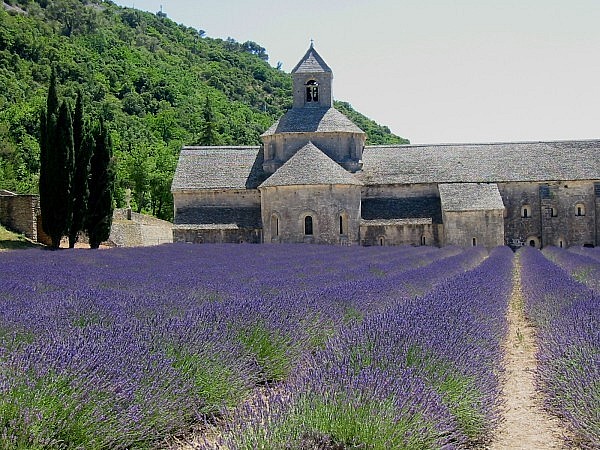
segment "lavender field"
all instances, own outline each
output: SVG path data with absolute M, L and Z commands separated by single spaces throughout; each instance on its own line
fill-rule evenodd
M 583 448 L 600 448 L 600 292 L 598 288 L 598 279 L 589 275 L 600 273 L 600 260 L 584 254 L 598 254 L 596 249 L 565 250 L 557 248 L 547 248 L 544 252 L 548 257 L 536 250 L 527 248 L 521 254 L 523 264 L 522 281 L 526 311 L 538 329 L 538 377 L 539 387 L 545 394 L 546 404 L 556 415 L 567 419 L 574 434 L 575 444 Z
M 173 244 L 160 247 L 101 251 L 67 250 L 56 252 L 29 250 L 0 253 L 0 449 L 84 448 L 160 448 L 196 429 L 198 447 L 235 449 L 464 448 L 486 445 L 497 426 L 503 340 L 507 331 L 506 315 L 515 257 L 509 249 L 402 247 L 371 247 L 204 245 Z M 592 380 L 577 390 L 593 389 L 593 369 L 598 370 L 598 314 L 586 324 L 565 324 L 559 340 L 581 325 L 590 335 L 581 358 L 593 363 L 576 368 Z M 530 315 L 543 329 L 562 308 L 559 298 L 547 305 L 528 291 Z M 547 374 L 558 368 L 542 364 L 540 382 L 552 408 L 565 414 L 554 398 L 563 396 Z M 535 260 L 522 254 L 524 282 L 533 283 L 540 259 L 556 267 L 537 251 Z M 570 421 L 585 428 L 585 439 L 599 439 L 588 427 L 589 416 Z M 598 404 L 590 401 L 582 407 L 598 415 Z M 202 437 L 203 423 L 220 432 Z M 569 282 L 590 290 L 560 269 Z

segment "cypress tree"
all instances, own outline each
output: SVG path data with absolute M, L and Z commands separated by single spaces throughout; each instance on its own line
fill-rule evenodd
M 47 224 L 51 221 L 51 217 L 53 208 L 52 189 L 50 181 L 53 176 L 49 166 L 49 155 L 56 147 L 56 124 L 58 116 L 59 102 L 57 92 L 56 68 L 53 65 L 52 69 L 46 105 L 46 111 L 42 111 L 40 119 L 40 171 L 39 184 L 40 206 L 42 218 L 42 227 L 45 232 L 50 235 Z
M 201 130 L 200 143 L 203 145 L 217 145 L 217 137 L 215 120 L 215 116 L 209 96 L 207 93 L 205 105 L 203 113 L 203 119 L 204 119 Z
M 112 143 L 102 120 L 100 122 L 94 133 L 95 139 L 95 147 L 94 152 L 91 158 L 90 171 L 88 213 L 86 219 L 86 229 L 88 233 L 90 248 L 98 248 L 101 242 L 105 241 L 109 236 L 112 223 L 113 207 L 113 196 L 115 176 L 114 162 L 112 156 Z
M 84 119 L 83 97 L 80 91 L 77 97 L 73 120 L 74 159 L 75 159 L 71 198 L 73 211 L 70 229 L 69 230 L 69 247 L 73 248 L 77 240 L 78 233 L 84 229 L 84 222 L 87 211 L 89 192 L 88 185 L 88 181 L 90 170 L 90 159 L 93 151 L 94 141 L 89 132 Z
M 60 107 L 55 126 L 49 119 L 46 133 L 54 142 L 54 146 L 49 138 L 45 157 L 46 169 L 44 187 L 46 191 L 42 205 L 45 203 L 45 211 L 42 207 L 42 221 L 44 229 L 51 239 L 53 248 L 59 248 L 61 237 L 68 233 L 72 216 L 71 188 L 73 172 L 74 149 L 72 119 L 70 109 L 67 103 L 63 102 Z

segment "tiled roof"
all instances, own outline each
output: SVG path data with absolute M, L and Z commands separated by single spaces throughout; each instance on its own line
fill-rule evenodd
M 308 50 L 291 72 L 292 74 L 297 73 L 307 73 L 332 72 L 331 68 L 324 61 L 311 44 L 310 48 Z
M 262 170 L 263 153 L 260 147 L 184 147 L 181 151 L 172 186 L 172 191 L 207 189 L 254 189 L 267 177 Z
M 259 187 L 302 185 L 341 184 L 344 185 L 359 185 L 361 184 L 355 177 L 326 155 L 313 144 L 310 142 L 299 150 L 272 175 L 264 182 Z
M 398 146 L 366 146 L 363 155 L 363 170 L 355 175 L 366 185 L 428 183 L 446 183 L 463 182 L 467 183 L 525 181 L 576 180 L 589 180 L 600 179 L 600 140 L 581 141 L 531 142 L 509 143 L 418 145 Z
M 417 219 L 426 218 L 431 219 L 436 223 L 442 223 L 441 212 L 440 199 L 436 197 L 418 197 L 392 198 L 364 198 L 361 203 L 361 214 L 362 218 L 369 221 L 373 220 L 380 221 L 404 219 Z
M 240 228 L 249 228 L 254 229 L 262 227 L 261 210 L 259 206 L 255 207 L 226 207 L 204 206 L 198 206 L 190 208 L 179 208 L 175 217 L 175 225 L 188 224 L 203 225 L 225 224 L 234 225 Z
M 278 133 L 322 132 L 334 132 L 365 133 L 343 114 L 333 107 L 317 108 L 307 108 L 293 108 L 289 110 L 262 135 L 266 136 Z
M 416 218 L 414 219 L 375 219 L 371 220 L 361 219 L 360 224 L 362 226 L 379 226 L 402 225 L 426 225 L 434 223 L 431 218 Z
M 478 183 L 455 183 L 451 184 L 439 184 L 438 186 L 442 208 L 445 211 L 462 211 L 493 210 L 504 209 L 504 205 L 500 193 L 496 184 Z

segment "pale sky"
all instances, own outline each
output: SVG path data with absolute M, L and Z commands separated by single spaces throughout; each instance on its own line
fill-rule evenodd
M 217 38 L 231 37 L 240 42 L 251 40 L 266 48 L 271 66 L 283 62 L 283 70 L 289 72 L 308 49 L 312 37 L 317 50 L 334 72 L 334 98 L 352 103 L 354 108 L 414 143 L 448 143 L 589 139 L 600 138 L 600 0 L 256 0 L 118 0 L 118 4 L 154 12 L 161 8 L 174 21 L 206 31 L 207 36 Z

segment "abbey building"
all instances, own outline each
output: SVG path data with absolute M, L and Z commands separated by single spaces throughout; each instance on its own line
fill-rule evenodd
M 200 243 L 233 242 L 270 243 L 304 243 L 362 245 L 480 245 L 490 247 L 499 245 L 566 246 L 600 244 L 600 140 L 579 141 L 425 145 L 367 146 L 365 133 L 333 107 L 332 71 L 312 45 L 293 70 L 293 107 L 261 136 L 264 145 L 253 147 L 183 147 L 172 185 L 175 209 L 173 240 Z

